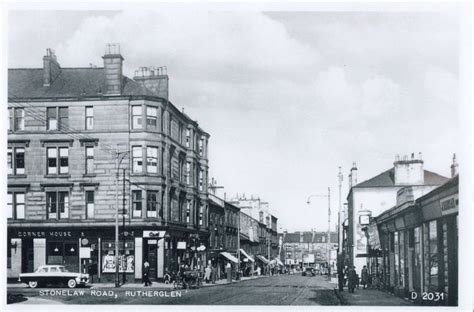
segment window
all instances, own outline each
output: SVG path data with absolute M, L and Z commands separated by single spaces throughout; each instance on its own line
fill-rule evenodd
M 142 156 L 142 147 L 140 146 L 133 146 L 132 149 L 132 157 L 133 169 L 133 173 L 140 173 L 143 171 L 143 167 L 142 165 L 143 161 Z
M 92 130 L 94 126 L 94 120 L 93 111 L 93 107 L 91 106 L 87 106 L 89 107 L 85 107 L 85 129 L 88 130 Z
M 178 140 L 179 138 L 179 143 L 182 144 L 183 142 L 183 125 L 180 121 L 179 123 L 178 127 L 179 131 L 178 129 L 179 134 L 178 132 L 179 137 Z
M 147 172 L 150 173 L 157 173 L 158 155 L 158 148 L 154 147 L 147 147 Z
M 59 130 L 63 130 L 68 128 L 68 107 L 60 107 L 58 108 L 59 112 L 59 121 L 58 126 L 59 124 Z
M 86 219 L 90 219 L 94 218 L 94 191 L 87 191 L 85 192 L 86 204 Z
M 437 221 L 435 220 L 428 223 L 428 227 L 429 239 L 429 270 L 428 275 L 429 273 L 429 282 L 428 291 L 438 291 L 438 242 Z
M 86 146 L 86 169 L 86 174 L 93 174 L 94 172 L 94 147 L 92 146 Z
M 199 225 L 202 226 L 203 224 L 203 216 L 204 206 L 205 205 L 201 204 L 199 210 Z
M 65 174 L 69 173 L 68 166 L 68 147 L 48 147 L 47 150 L 47 174 Z
M 204 138 L 200 137 L 202 138 L 200 139 L 198 144 L 199 156 L 203 156 L 203 150 L 204 142 Z
M 192 163 L 188 162 L 186 164 L 186 184 L 189 185 L 191 184 L 191 164 Z
M 158 111 L 156 107 L 147 106 L 146 109 L 146 115 L 147 129 L 151 129 L 155 130 L 157 127 L 157 115 Z
M 7 218 L 12 219 L 25 219 L 25 194 L 23 193 L 8 193 L 7 196 Z
M 156 191 L 147 191 L 147 217 L 156 218 L 157 216 L 157 202 L 158 192 Z
M 132 191 L 132 199 L 133 217 L 141 217 L 142 215 L 142 191 L 140 190 L 136 190 Z
M 203 175 L 203 170 L 199 169 L 199 190 L 202 191 L 204 190 Z
M 186 147 L 189 148 L 190 146 L 191 135 L 191 131 L 192 130 L 188 129 L 186 131 Z
M 189 224 L 190 222 L 190 216 L 191 204 L 191 200 L 187 200 L 186 211 L 186 223 Z
M 16 175 L 25 174 L 25 149 L 22 147 L 18 147 L 14 148 L 10 146 L 7 150 L 7 174 L 12 174 Z
M 8 108 L 9 120 L 8 129 L 9 131 L 13 131 L 14 127 L 13 114 L 13 108 Z
M 263 222 L 263 211 L 260 211 L 259 214 L 259 220 L 262 224 Z
M 64 219 L 69 217 L 69 193 L 64 191 L 60 191 L 58 192 L 46 192 L 46 202 L 48 217 L 48 219 Z
M 132 106 L 132 129 L 141 129 L 143 128 L 142 121 L 142 107 L 140 106 Z
M 24 109 L 22 108 L 15 108 L 14 114 L 15 114 L 14 126 L 14 130 L 16 131 L 20 130 L 24 130 Z
M 47 129 L 50 130 L 63 130 L 67 128 L 68 126 L 68 107 L 48 107 L 47 110 Z

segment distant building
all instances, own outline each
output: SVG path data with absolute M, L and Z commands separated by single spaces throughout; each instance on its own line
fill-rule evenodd
M 335 261 L 338 239 L 337 232 L 330 232 L 330 245 L 327 244 L 327 232 L 318 232 L 312 231 L 298 232 L 300 231 L 291 233 L 285 232 L 281 234 L 283 246 L 281 254 L 281 258 L 285 265 L 294 266 L 303 266 L 310 265 L 310 266 L 326 264 L 328 260 L 328 251 L 330 254 L 331 267 L 335 265 Z
M 346 240 L 344 244 L 344 249 L 346 256 L 346 264 L 356 266 L 357 271 L 361 270 L 363 266 L 368 264 L 369 253 L 366 233 L 363 229 L 370 223 L 370 219 L 393 207 L 397 204 L 397 195 L 403 188 L 408 193 L 404 194 L 414 200 L 428 193 L 448 180 L 447 178 L 427 170 L 424 170 L 421 155 L 416 159 L 413 153 L 409 159 L 406 155 L 401 159 L 397 156 L 393 167 L 366 181 L 357 184 L 357 168 L 354 162 L 349 175 L 349 184 L 350 190 L 347 197 L 348 205 L 348 211 L 344 236 Z

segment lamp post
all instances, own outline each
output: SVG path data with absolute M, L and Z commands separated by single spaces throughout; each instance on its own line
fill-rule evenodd
M 116 153 L 115 151 L 116 157 L 116 204 L 115 227 L 115 287 L 120 287 L 119 276 L 119 254 L 118 256 L 119 250 L 119 202 L 118 198 L 119 184 L 119 174 L 120 166 L 122 162 L 125 157 L 130 151 L 120 152 L 117 143 Z
M 330 187 L 328 187 L 328 194 L 326 195 L 318 195 L 320 194 L 314 195 L 310 195 L 307 200 L 307 204 L 309 205 L 311 203 L 310 200 L 313 197 L 327 197 L 328 199 L 328 225 L 327 234 L 326 251 L 328 270 L 328 281 L 330 278 L 330 218 L 331 214 L 330 201 Z

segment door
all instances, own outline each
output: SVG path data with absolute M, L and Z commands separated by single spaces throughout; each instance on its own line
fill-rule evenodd
M 156 240 L 147 240 L 145 252 L 144 259 L 148 260 L 148 261 L 150 265 L 150 273 L 149 277 L 152 279 L 156 279 L 157 277 L 157 245 Z
M 22 244 L 22 267 L 21 272 L 23 273 L 34 272 L 34 255 L 33 240 L 31 239 L 23 239 Z

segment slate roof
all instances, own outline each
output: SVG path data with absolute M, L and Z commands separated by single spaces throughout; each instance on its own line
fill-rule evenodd
M 100 96 L 105 90 L 105 79 L 104 68 L 61 68 L 61 72 L 54 80 L 49 87 L 43 87 L 43 68 L 37 68 L 33 69 L 30 68 L 26 69 L 8 69 L 8 98 L 54 98 L 75 97 Z M 129 78 L 124 76 L 124 83 L 122 95 L 127 96 L 132 95 L 153 96 L 153 93 L 139 83 Z
M 370 179 L 360 183 L 353 187 L 355 188 L 359 188 L 382 187 L 388 187 L 395 186 L 394 168 L 392 168 Z M 424 170 L 424 185 L 440 185 L 446 182 L 448 178 L 427 170 Z

